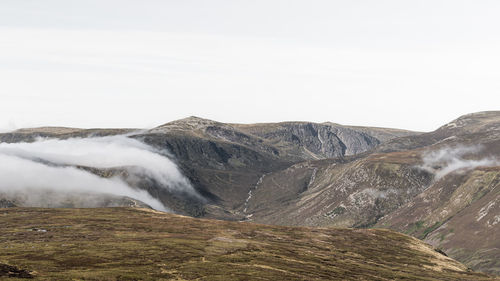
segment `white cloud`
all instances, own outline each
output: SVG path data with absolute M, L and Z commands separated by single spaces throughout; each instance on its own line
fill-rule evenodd
M 422 159 L 423 163 L 422 168 L 428 171 L 435 173 L 435 180 L 438 180 L 448 174 L 461 171 L 473 169 L 479 167 L 488 167 L 500 165 L 499 159 L 489 157 L 478 159 L 473 159 L 475 155 L 483 149 L 481 146 L 457 146 L 455 147 L 445 147 L 425 153 Z
M 72 195 L 79 196 L 86 193 L 95 194 L 125 196 L 139 200 L 158 210 L 165 211 L 169 211 L 161 202 L 154 198 L 145 191 L 132 188 L 122 181 L 115 179 L 105 179 L 84 171 L 71 167 L 52 167 L 39 163 L 17 157 L 0 154 L 0 192 L 8 196 L 19 197 L 23 198 L 22 205 L 33 206 L 44 206 L 43 203 L 48 201 L 55 206 L 64 197 L 68 198 Z M 52 193 L 53 198 L 49 199 L 42 197 L 46 193 Z M 89 202 L 90 207 L 93 202 Z
M 111 194 L 130 197 L 144 202 L 157 209 L 163 210 L 167 209 L 161 203 L 146 192 L 130 186 L 122 180 L 116 178 L 108 179 L 102 178 L 73 166 L 83 166 L 99 168 L 123 168 L 128 169 L 130 173 L 147 176 L 156 180 L 162 188 L 166 188 L 176 191 L 182 191 L 200 197 L 188 181 L 181 173 L 175 164 L 164 153 L 133 139 L 122 136 L 113 136 L 111 137 L 77 138 L 64 140 L 54 139 L 43 139 L 30 143 L 0 143 L 0 191 L 7 192 L 23 192 L 29 194 L 29 190 L 49 190 L 64 193 L 85 192 Z

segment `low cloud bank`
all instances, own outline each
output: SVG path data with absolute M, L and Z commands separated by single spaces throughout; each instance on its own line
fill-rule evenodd
M 488 167 L 500 165 L 500 160 L 493 157 L 474 159 L 474 154 L 477 154 L 483 150 L 483 146 L 477 146 L 467 146 L 445 147 L 438 150 L 425 153 L 422 158 L 423 162 L 422 168 L 435 174 L 435 179 L 437 180 L 450 173 L 459 171 L 468 170 L 483 166 Z
M 167 207 L 147 192 L 131 186 L 119 178 L 103 178 L 73 166 L 85 166 L 97 168 L 110 168 L 123 167 L 137 174 L 154 179 L 161 187 L 176 191 L 183 191 L 199 197 L 189 182 L 182 174 L 174 162 L 169 159 L 165 153 L 134 139 L 123 136 L 111 136 L 112 137 L 76 138 L 64 140 L 56 139 L 40 139 L 31 143 L 0 143 L 0 193 L 13 194 L 22 194 L 30 202 L 36 205 L 36 198 L 29 194 L 40 194 L 40 192 L 55 192 L 55 194 L 75 194 L 88 193 L 109 194 L 119 196 L 125 196 L 139 200 L 158 210 L 168 211 Z

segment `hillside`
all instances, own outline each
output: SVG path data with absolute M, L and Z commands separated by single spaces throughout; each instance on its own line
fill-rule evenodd
M 430 133 L 393 139 L 377 147 L 373 153 L 349 158 L 304 162 L 274 173 L 267 174 L 252 192 L 250 199 L 241 209 L 248 219 L 257 222 L 284 225 L 332 226 L 353 227 L 384 227 L 410 234 L 443 249 L 448 255 L 465 263 L 473 269 L 500 274 L 500 240 L 496 235 L 500 231 L 498 203 L 500 192 L 499 184 L 500 146 L 500 112 L 485 112 L 464 116 Z M 385 149 L 396 144 L 398 149 Z
M 138 167 L 126 166 L 115 166 L 104 168 L 80 165 L 74 167 L 105 179 L 119 179 L 136 189 L 144 190 L 175 213 L 189 216 L 290 226 L 374 228 L 389 228 L 424 240 L 475 270 L 500 274 L 500 239 L 496 238 L 500 226 L 498 217 L 500 148 L 500 112 L 491 111 L 464 115 L 432 132 L 420 134 L 403 130 L 346 126 L 330 123 L 289 122 L 261 124 L 227 124 L 196 117 L 191 117 L 167 123 L 149 130 L 45 128 L 24 129 L 0 135 L 0 141 L 4 143 L 33 142 L 39 137 L 60 139 L 83 138 L 126 134 L 127 139 L 137 140 L 174 162 L 189 181 L 196 194 L 162 185 L 148 173 L 138 173 Z M 72 194 L 59 205 L 23 204 L 22 197 L 12 198 L 0 192 L 0 206 L 88 207 L 123 206 L 148 207 L 144 203 L 128 197 L 100 196 L 100 201 L 94 196 Z M 62 197 L 43 194 L 46 201 Z M 60 164 L 47 162 L 52 167 Z
M 23 129 L 8 133 L 0 134 L 0 142 L 9 143 L 32 142 L 41 137 L 63 139 L 97 137 L 127 134 L 131 138 L 139 140 L 159 150 L 166 150 L 176 162 L 183 173 L 191 182 L 196 190 L 206 199 L 202 208 L 199 201 L 179 192 L 166 192 L 148 179 L 143 179 L 136 185 L 153 193 L 174 211 L 185 215 L 232 219 L 241 219 L 245 217 L 237 209 L 245 202 L 248 193 L 263 174 L 281 170 L 293 164 L 306 160 L 345 156 L 364 152 L 373 148 L 385 140 L 400 136 L 406 136 L 414 133 L 409 131 L 378 128 L 353 128 L 330 123 L 321 124 L 304 122 L 291 122 L 247 125 L 235 124 L 226 124 L 196 117 L 189 117 L 184 119 L 173 121 L 149 130 L 125 129 L 85 129 L 50 127 Z M 124 167 L 110 167 L 106 170 L 80 166 L 79 168 L 88 170 L 100 176 L 111 176 L 120 175 L 125 181 L 131 182 Z M 124 199 L 118 198 L 107 205 L 116 205 Z M 119 172 L 108 172 L 112 169 Z
M 486 275 L 468 271 L 465 266 L 439 253 L 417 239 L 388 230 L 367 230 L 270 226 L 246 223 L 196 219 L 142 209 L 122 208 L 88 209 L 59 209 L 12 208 L 0 210 L 0 249 L 0 276 L 34 277 L 38 280 L 253 280 L 474 280 L 494 280 Z
M 325 159 L 331 157 L 342 157 L 362 153 L 372 149 L 382 142 L 377 137 L 370 135 L 370 128 L 355 129 L 331 123 L 292 122 L 257 124 L 227 124 L 196 117 L 190 117 L 170 122 L 137 135 L 133 137 L 153 146 L 165 148 L 172 153 L 187 177 L 191 180 L 201 193 L 211 199 L 206 206 L 204 216 L 213 218 L 242 219 L 246 216 L 238 210 L 246 200 L 250 191 L 264 174 L 284 169 L 295 163 L 316 159 Z M 416 134 L 410 131 L 373 128 L 373 134 L 385 139 Z
M 500 230 L 500 166 L 494 167 L 482 167 L 456 174 L 449 174 L 440 179 L 415 198 L 394 212 L 383 218 L 376 225 L 380 227 L 389 228 L 415 236 L 443 250 L 450 256 L 460 260 L 476 270 L 500 274 L 500 251 L 497 250 L 500 245 L 498 234 Z

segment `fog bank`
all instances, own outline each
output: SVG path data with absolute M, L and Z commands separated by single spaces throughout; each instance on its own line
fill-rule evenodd
M 477 159 L 474 159 L 474 155 L 483 150 L 483 146 L 467 146 L 445 147 L 438 150 L 428 152 L 424 154 L 422 158 L 423 162 L 422 168 L 435 174 L 435 179 L 437 180 L 450 173 L 459 171 L 472 169 L 483 166 L 487 167 L 500 165 L 499 159 L 493 157 L 489 157 Z
M 20 196 L 33 205 L 37 205 L 37 197 L 45 193 L 64 195 L 59 198 L 54 197 L 54 201 L 72 194 L 107 194 L 119 196 L 125 196 L 139 200 L 158 210 L 169 210 L 161 202 L 154 198 L 146 191 L 136 188 L 116 177 L 108 178 L 100 177 L 88 171 L 75 167 L 80 166 L 99 168 L 123 168 L 136 176 L 153 178 L 161 187 L 175 191 L 184 191 L 196 196 L 199 196 L 188 181 L 182 174 L 173 161 L 168 158 L 165 152 L 157 150 L 139 141 L 123 136 L 111 136 L 112 137 L 76 138 L 63 140 L 57 139 L 40 139 L 31 143 L 0 143 L 0 193 Z

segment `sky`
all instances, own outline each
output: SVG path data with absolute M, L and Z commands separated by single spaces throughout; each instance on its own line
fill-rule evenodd
M 418 0 L 285 1 L 279 0 L 84 0 L 1 0 L 0 5 L 0 132 L 23 127 L 45 126 L 149 128 L 192 115 L 224 122 L 243 123 L 294 121 L 333 122 L 342 124 L 400 128 L 421 131 L 431 131 L 463 114 L 500 108 L 500 0 Z

